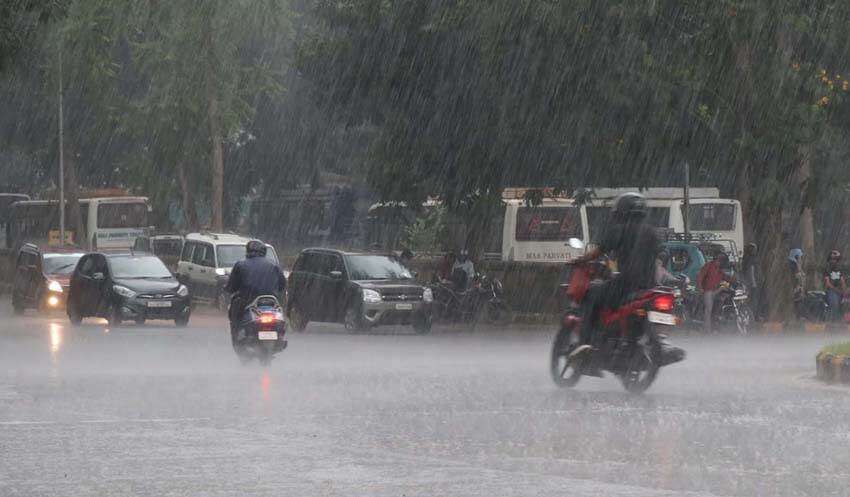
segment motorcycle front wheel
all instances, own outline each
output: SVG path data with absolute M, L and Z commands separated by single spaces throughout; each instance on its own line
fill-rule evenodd
M 749 332 L 749 327 L 753 320 L 752 312 L 748 305 L 742 305 L 738 307 L 738 311 L 736 315 L 736 326 L 737 330 L 740 335 L 747 335 Z
M 578 382 L 582 375 L 578 364 L 575 364 L 570 361 L 570 355 L 580 343 L 580 331 L 578 325 L 570 326 L 562 326 L 555 338 L 552 348 L 550 359 L 550 373 L 555 384 L 561 387 L 574 387 Z

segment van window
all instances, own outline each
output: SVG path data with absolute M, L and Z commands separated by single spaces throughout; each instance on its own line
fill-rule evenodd
M 193 250 L 197 243 L 191 242 L 186 242 L 183 247 L 181 255 L 180 260 L 184 262 L 192 262 Z
M 565 241 L 571 238 L 583 238 L 581 223 L 580 210 L 576 207 L 520 207 L 517 212 L 517 217 L 515 237 L 517 241 Z
M 736 208 L 735 204 L 708 203 L 704 204 L 691 204 L 688 211 L 689 229 L 696 231 L 733 231 L 735 228 Z
M 193 259 L 193 263 L 199 265 L 207 267 L 215 267 L 213 250 L 211 246 L 206 244 L 198 244 L 194 250 Z

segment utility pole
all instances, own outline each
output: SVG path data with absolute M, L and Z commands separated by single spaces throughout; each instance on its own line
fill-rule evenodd
M 684 232 L 686 241 L 690 240 L 689 222 L 690 192 L 690 186 L 689 163 L 685 162 L 684 166 L 685 170 L 684 198 L 683 215 L 683 220 Z
M 65 241 L 65 221 L 64 180 L 64 146 L 63 123 L 63 99 L 62 54 L 62 46 L 60 43 L 59 54 L 59 82 L 58 105 L 58 122 L 59 144 L 59 210 L 60 232 L 60 247 L 64 247 Z

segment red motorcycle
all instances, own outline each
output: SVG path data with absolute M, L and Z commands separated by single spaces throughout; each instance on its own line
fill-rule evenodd
M 678 321 L 674 313 L 675 299 L 672 289 L 662 287 L 638 292 L 628 296 L 626 302 L 618 308 L 601 310 L 594 344 L 596 349 L 582 343 L 580 333 L 582 320 L 580 306 L 593 282 L 608 278 L 607 268 L 600 261 L 573 265 L 568 283 L 561 285 L 569 301 L 569 307 L 563 316 L 560 329 L 552 346 L 550 371 L 554 382 L 561 387 L 574 387 L 583 375 L 601 376 L 601 371 L 609 371 L 619 378 L 626 390 L 632 393 L 642 393 L 652 385 L 661 367 L 683 360 L 685 356 L 684 350 L 666 344 L 664 335 L 658 332 L 659 327 L 675 326 Z M 573 354 L 580 347 L 587 348 L 583 353 Z

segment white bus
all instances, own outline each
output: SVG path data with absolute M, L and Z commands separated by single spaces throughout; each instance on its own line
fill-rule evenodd
M 76 233 L 70 228 L 73 226 L 66 203 L 66 242 L 94 250 L 113 250 L 128 249 L 132 247 L 137 236 L 150 232 L 149 214 L 151 210 L 147 197 L 118 196 L 108 197 L 83 198 L 79 200 L 84 233 Z M 58 244 L 60 237 L 58 200 L 29 200 L 17 202 L 11 205 L 6 232 L 6 248 L 14 248 L 25 242 L 39 241 L 52 245 Z
M 621 193 L 639 190 L 635 188 L 596 189 L 594 199 L 578 207 L 572 199 L 546 197 L 538 207 L 528 207 L 521 198 L 524 193 L 522 189 L 506 189 L 506 195 L 520 198 L 507 198 L 502 241 L 502 259 L 508 261 L 547 262 L 558 262 L 570 259 L 578 255 L 576 250 L 565 245 L 570 238 L 582 239 L 586 245 L 593 245 L 603 233 L 608 222 L 611 202 Z M 689 210 L 689 232 L 696 236 L 704 235 L 727 241 L 726 245 L 740 256 L 744 248 L 743 217 L 740 204 L 737 200 L 720 198 L 718 188 L 695 188 L 690 191 Z M 664 228 L 676 233 L 684 233 L 684 202 L 682 188 L 651 188 L 641 191 L 647 198 L 649 222 L 659 228 Z

